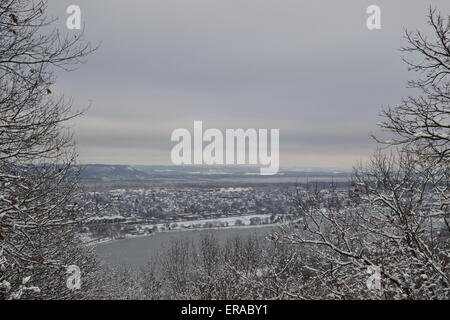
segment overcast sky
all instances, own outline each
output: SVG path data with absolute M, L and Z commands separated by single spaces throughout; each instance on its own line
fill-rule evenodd
M 400 59 L 399 47 L 404 45 L 403 27 L 426 29 L 425 15 L 430 3 L 446 14 L 450 13 L 450 1 L 372 0 L 319 1 L 315 0 L 135 0 L 49 0 L 51 14 L 59 18 L 58 28 L 65 29 L 66 9 L 72 3 L 81 7 L 86 39 L 102 45 L 78 71 L 58 74 L 56 91 L 73 98 L 77 107 L 82 108 L 91 103 L 91 108 L 74 125 L 81 163 L 141 164 L 170 164 L 171 134 L 176 127 L 192 130 L 194 120 L 202 120 L 205 128 L 280 128 L 280 165 L 303 167 L 349 167 L 370 155 L 375 145 L 368 136 L 376 129 L 381 107 L 396 103 L 409 92 L 405 87 L 407 79 L 414 77 Z M 366 7 L 374 3 L 381 7 L 382 30 L 369 31 L 366 26 Z

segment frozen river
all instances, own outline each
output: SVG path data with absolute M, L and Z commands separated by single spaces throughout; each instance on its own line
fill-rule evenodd
M 174 231 L 170 232 L 159 232 L 152 235 L 113 241 L 96 245 L 95 250 L 102 261 L 108 264 L 115 265 L 126 265 L 136 267 L 144 266 L 148 261 L 156 259 L 160 253 L 164 253 L 174 241 L 187 239 L 193 243 L 198 243 L 202 235 L 209 234 L 213 234 L 218 240 L 222 244 L 229 240 L 237 237 L 246 238 L 253 236 L 260 237 L 262 240 L 273 231 L 277 227 L 269 226 L 251 227 L 229 228 L 202 230 Z

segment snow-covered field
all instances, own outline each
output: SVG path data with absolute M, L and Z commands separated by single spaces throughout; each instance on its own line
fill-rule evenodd
M 262 222 L 267 224 L 270 223 L 270 214 L 255 214 L 253 215 L 246 215 L 242 216 L 226 217 L 210 219 L 205 219 L 186 221 L 181 221 L 168 223 L 152 224 L 145 224 L 141 225 L 141 228 L 152 228 L 157 227 L 159 231 L 164 231 L 167 229 L 167 225 L 169 225 L 171 230 L 175 229 L 188 228 L 201 228 L 210 226 L 215 227 L 236 227 L 240 226 L 251 225 L 251 220 L 257 218 Z
M 168 232 L 177 232 L 193 230 L 224 229 L 247 228 L 252 228 L 276 226 L 280 224 L 276 221 L 270 221 L 271 214 L 255 214 L 251 215 L 247 215 L 209 219 L 203 219 L 188 221 L 178 221 L 154 224 L 142 224 L 137 227 L 143 232 L 136 234 L 127 234 L 123 235 L 119 238 L 115 239 L 110 238 L 94 239 L 86 235 L 81 235 L 82 240 L 87 244 L 94 245 L 102 243 L 110 242 L 115 240 L 136 238 L 137 237 L 149 236 L 153 233 Z M 151 232 L 146 232 L 147 230 L 151 230 Z

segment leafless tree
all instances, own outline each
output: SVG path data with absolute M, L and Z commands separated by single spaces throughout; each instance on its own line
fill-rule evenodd
M 421 31 L 406 31 L 405 35 L 408 45 L 400 49 L 411 58 L 404 57 L 403 59 L 412 71 L 419 75 L 418 79 L 409 81 L 409 87 L 419 90 L 420 95 L 406 97 L 400 104 L 389 108 L 383 112 L 385 119 L 380 125 L 383 129 L 395 134 L 394 138 L 388 141 L 377 139 L 380 143 L 391 145 L 406 145 L 413 148 L 422 155 L 440 160 L 448 165 L 450 157 L 450 56 L 450 17 L 445 17 L 434 9 L 430 8 L 427 18 L 433 32 L 431 40 Z
M 309 296 L 303 293 L 308 298 L 355 299 L 424 299 L 447 298 L 449 285 L 449 240 L 442 233 L 442 215 L 439 206 L 435 204 L 436 197 L 430 188 L 435 172 L 428 167 L 423 167 L 412 154 L 389 155 L 377 153 L 367 165 L 356 169 L 352 188 L 348 194 L 341 192 L 341 200 L 345 202 L 349 198 L 351 202 L 345 206 L 330 205 L 328 201 L 331 196 L 329 192 L 310 192 L 306 191 L 298 197 L 299 217 L 296 223 L 286 228 L 280 237 L 280 241 L 298 245 L 300 249 L 309 256 L 304 267 L 314 273 L 310 279 L 316 290 Z M 367 284 L 369 267 L 380 268 L 381 281 L 382 286 L 376 290 L 369 290 Z
M 65 298 L 77 296 L 65 287 L 67 265 L 76 264 L 83 269 L 94 265 L 93 260 L 78 243 L 72 228 L 80 217 L 80 205 L 76 200 L 78 170 L 74 167 L 76 155 L 71 135 L 64 123 L 78 114 L 71 113 L 71 101 L 53 92 L 52 86 L 55 82 L 54 69 L 72 70 L 95 48 L 81 40 L 81 34 L 63 37 L 57 30 L 50 31 L 52 20 L 46 16 L 47 5 L 45 0 L 32 1 L 24 0 L 1 0 L 0 5 L 0 264 L 0 298 L 38 297 L 43 298 Z
M 407 46 L 401 51 L 413 55 L 412 60 L 404 59 L 412 71 L 425 75 L 408 83 L 420 95 L 404 98 L 402 103 L 384 111 L 384 121 L 379 125 L 394 136 L 388 140 L 376 138 L 379 143 L 390 147 L 376 153 L 367 164 L 356 167 L 354 177 L 349 191 L 345 196 L 341 191 L 339 202 L 346 205 L 338 206 L 329 201 L 336 191 L 314 192 L 305 191 L 298 196 L 299 217 L 295 224 L 289 226 L 280 237 L 280 241 L 295 244 L 310 257 L 305 267 L 314 273 L 316 291 L 306 297 L 342 299 L 448 299 L 450 290 L 449 194 L 450 116 L 449 102 L 450 92 L 450 20 L 431 8 L 427 17 L 435 39 L 430 41 L 421 31 L 412 32 L 406 31 Z M 380 267 L 382 286 L 376 290 L 370 290 L 366 284 L 368 267 Z
M 422 167 L 427 167 L 434 172 L 430 182 L 439 203 L 442 216 L 450 231 L 449 209 L 450 201 L 449 179 L 450 171 L 450 16 L 445 17 L 435 9 L 430 8 L 427 19 L 432 31 L 432 39 L 428 38 L 423 32 L 418 31 L 412 32 L 406 31 L 405 35 L 408 45 L 402 48 L 403 52 L 407 54 L 412 58 L 403 58 L 411 70 L 420 75 L 417 79 L 409 81 L 409 86 L 419 91 L 420 95 L 406 97 L 399 105 L 386 109 L 383 114 L 386 119 L 379 125 L 385 130 L 395 135 L 393 139 L 385 140 L 377 139 L 380 143 L 390 146 L 401 146 L 402 150 L 415 154 Z

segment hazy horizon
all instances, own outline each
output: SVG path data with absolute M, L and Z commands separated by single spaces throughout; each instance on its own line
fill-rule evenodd
M 259 169 L 260 167 L 256 165 L 208 165 L 202 164 L 198 165 L 194 164 L 186 165 L 162 164 L 144 164 L 122 163 L 79 163 L 80 166 L 93 166 L 97 165 L 112 166 L 120 166 L 143 167 L 165 167 L 184 168 L 189 167 L 205 168 L 209 168 L 212 170 L 219 168 L 226 168 L 230 169 L 235 168 L 246 168 Z M 338 170 L 346 172 L 351 171 L 352 168 L 336 167 L 328 167 L 306 166 L 280 166 L 280 171 L 287 170 Z

